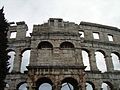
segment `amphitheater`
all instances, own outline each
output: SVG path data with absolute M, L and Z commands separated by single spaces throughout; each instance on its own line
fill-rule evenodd
M 47 23 L 45 23 L 38 25 L 33 25 L 33 31 L 30 35 L 32 37 L 26 37 L 26 33 L 28 30 L 27 24 L 24 21 L 20 22 L 16 22 L 13 26 L 12 22 L 9 28 L 8 35 L 9 45 L 8 49 L 8 53 L 14 53 L 14 59 L 10 59 L 11 64 L 11 68 L 6 78 L 5 83 L 6 81 L 6 86 L 5 90 L 120 90 L 120 29 L 116 27 L 87 22 L 80 22 L 80 24 L 75 24 L 74 22 L 64 21 L 60 18 L 50 18 Z M 23 54 L 29 51 L 29 55 Z M 29 59 L 23 59 L 24 57 Z M 24 65 L 24 71 L 22 68 Z M 106 89 L 103 88 L 106 87 Z

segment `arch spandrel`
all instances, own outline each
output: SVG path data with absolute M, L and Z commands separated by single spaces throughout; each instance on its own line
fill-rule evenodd
M 108 81 L 103 81 L 103 83 L 106 83 L 109 87 L 110 90 L 113 90 L 114 88 L 113 84 L 112 83 L 114 82 Z
M 97 49 L 96 52 L 101 52 L 105 57 L 106 55 L 106 54 L 105 50 L 101 49 Z

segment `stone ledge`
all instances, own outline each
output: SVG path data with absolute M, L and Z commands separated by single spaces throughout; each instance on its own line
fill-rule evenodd
M 36 69 L 34 68 L 38 69 L 36 68 L 43 69 L 85 69 L 86 67 L 87 66 L 74 65 L 43 65 L 39 66 L 27 66 L 28 69 Z
M 116 27 L 105 25 L 95 23 L 87 22 L 82 21 L 80 24 L 81 25 L 90 26 L 102 28 L 108 29 L 115 30 L 120 32 L 120 29 L 119 29 Z

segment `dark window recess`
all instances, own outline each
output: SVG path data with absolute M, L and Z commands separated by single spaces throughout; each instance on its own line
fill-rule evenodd
M 43 42 L 42 42 L 38 45 L 38 49 L 47 48 L 53 48 L 52 44 L 46 41 Z
M 74 45 L 72 43 L 68 42 L 63 42 L 60 46 L 60 48 L 74 48 Z

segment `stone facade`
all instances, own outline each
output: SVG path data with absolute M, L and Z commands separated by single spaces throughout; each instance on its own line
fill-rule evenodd
M 15 23 L 18 25 L 10 26 L 9 29 L 8 36 L 9 42 L 9 46 L 8 51 L 15 51 L 16 53 L 14 62 L 14 66 L 12 72 L 8 74 L 6 78 L 6 82 L 10 85 L 5 89 L 10 90 L 18 90 L 19 86 L 23 83 L 27 83 L 28 87 L 27 86 L 28 90 L 38 90 L 39 86 L 43 83 L 48 83 L 52 85 L 52 90 L 61 90 L 62 84 L 65 83 L 69 83 L 74 86 L 74 90 L 86 90 L 86 85 L 85 84 L 86 82 L 92 85 L 93 89 L 94 90 L 101 90 L 101 85 L 103 82 L 107 84 L 108 84 L 111 89 L 109 90 L 120 90 L 120 71 L 114 69 L 112 61 L 111 54 L 113 52 L 120 56 L 120 29 L 119 29 L 115 27 L 107 26 L 93 23 L 85 22 L 81 22 L 79 25 L 72 22 L 66 22 L 61 19 L 57 18 L 50 18 L 47 23 L 46 23 L 39 25 L 34 25 L 33 28 L 33 32 L 31 33 L 31 37 L 26 37 L 26 32 L 28 29 L 27 25 L 23 22 L 19 22 Z M 104 55 L 107 68 L 107 72 L 102 73 L 97 67 L 95 56 L 95 51 L 101 51 Z M 20 73 L 20 68 L 21 64 L 22 54 L 25 50 L 31 50 L 30 58 L 30 62 L 28 67 L 28 71 L 23 73 Z M 89 71 L 85 71 L 86 66 L 83 63 L 82 50 L 86 50 L 87 51 L 89 55 L 90 69 Z M 10 34 L 13 32 L 16 32 L 16 38 L 10 38 Z M 93 34 L 94 33 L 98 33 L 99 37 L 99 39 L 94 39 Z M 108 36 L 109 35 L 113 36 L 113 41 L 109 41 Z M 81 37 L 81 34 L 78 32 L 81 31 L 84 33 L 84 37 Z

